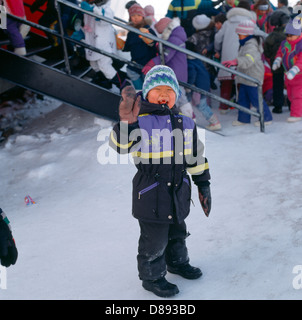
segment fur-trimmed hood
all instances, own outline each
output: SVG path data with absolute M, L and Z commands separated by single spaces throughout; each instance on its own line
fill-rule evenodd
M 172 20 L 164 30 L 162 33 L 161 38 L 164 40 L 168 40 L 173 30 L 181 26 L 180 21 L 181 20 L 177 17 L 176 17 L 172 19 Z

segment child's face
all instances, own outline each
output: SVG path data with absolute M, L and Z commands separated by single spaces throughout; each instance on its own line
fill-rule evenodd
M 134 14 L 136 15 L 133 15 L 130 17 L 131 21 L 134 25 L 140 25 L 143 21 L 144 17 L 140 15 Z
M 220 30 L 222 26 L 222 23 L 220 22 L 215 22 L 215 26 L 217 30 Z
M 171 87 L 164 85 L 163 85 L 155 87 L 148 92 L 147 99 L 150 103 L 157 104 L 167 104 L 170 109 L 175 105 L 176 99 L 176 95 L 174 91 Z
M 247 35 L 238 34 L 239 40 L 242 40 L 246 38 L 247 37 L 249 36 Z
M 300 36 L 296 35 L 287 34 L 286 37 L 287 40 L 292 41 L 293 41 L 299 38 L 299 37 Z

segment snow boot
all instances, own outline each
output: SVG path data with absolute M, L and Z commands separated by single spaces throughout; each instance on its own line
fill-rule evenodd
M 278 114 L 282 113 L 282 106 L 280 107 L 275 106 L 272 111 L 274 113 Z
M 167 269 L 170 273 L 177 274 L 187 279 L 197 279 L 201 277 L 202 275 L 202 271 L 198 268 L 192 266 L 188 263 L 177 266 L 167 266 Z
M 211 131 L 213 131 L 220 130 L 221 128 L 221 124 L 216 115 L 214 113 L 208 121 L 211 123 L 206 127 L 206 128 Z
M 143 288 L 154 293 L 156 295 L 160 297 L 170 297 L 175 295 L 179 293 L 179 290 L 177 286 L 169 282 L 163 277 L 161 278 L 153 281 L 151 280 L 143 280 L 142 284 Z

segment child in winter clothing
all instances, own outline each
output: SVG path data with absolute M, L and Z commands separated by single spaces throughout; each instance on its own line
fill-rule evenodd
M 18 253 L 15 242 L 13 238 L 9 220 L 8 219 L 0 207 L 0 264 L 5 267 L 8 267 L 15 264 L 17 260 L 18 254 Z
M 209 18 L 204 14 L 193 17 L 192 24 L 196 31 L 192 36 L 188 38 L 187 43 L 191 43 L 194 48 L 194 51 L 210 59 L 212 58 L 214 51 L 215 23 Z M 213 66 L 206 63 L 204 64 L 209 73 L 210 79 L 210 85 L 213 90 L 217 89 L 216 85 L 215 85 L 214 81 L 216 77 L 217 73 Z
M 259 80 L 262 84 L 264 77 L 264 66 L 261 57 L 263 51 L 261 38 L 254 36 L 255 22 L 247 20 L 238 24 L 236 31 L 239 37 L 240 46 L 237 59 L 222 62 L 223 65 L 227 67 L 236 66 L 238 71 Z M 251 104 L 258 109 L 259 108 L 258 97 L 258 92 L 256 84 L 240 77 L 236 75 L 236 81 L 239 86 L 238 104 L 249 109 Z M 248 114 L 239 110 L 238 115 L 238 120 L 233 122 L 233 126 L 243 125 L 249 123 L 251 116 Z M 264 99 L 263 100 L 264 118 L 265 124 L 272 124 L 272 115 Z M 254 125 L 259 126 L 260 125 L 259 120 Z
M 191 173 L 194 183 L 198 186 L 200 202 L 205 213 L 208 217 L 211 207 L 211 196 L 209 184 L 210 177 L 207 159 L 203 157 L 204 146 L 198 138 L 195 124 L 193 120 L 178 113 L 175 104 L 180 94 L 179 87 L 175 74 L 172 69 L 166 66 L 160 65 L 152 68 L 146 75 L 142 92 L 138 96 L 132 87 L 126 87 L 122 92 L 122 100 L 119 107 L 120 118 L 121 122 L 115 125 L 111 134 L 110 145 L 119 153 L 132 153 L 136 166 L 138 170 L 133 180 L 133 196 L 132 213 L 134 217 L 138 219 L 141 231 L 137 256 L 139 276 L 145 289 L 161 297 L 171 297 L 179 292 L 177 286 L 168 282 L 165 277 L 167 270 L 171 273 L 178 274 L 188 279 L 198 279 L 202 274 L 201 270 L 190 265 L 185 239 L 188 235 L 185 220 L 190 210 L 191 182 L 187 172 Z
M 192 57 L 193 56 L 188 56 L 188 83 L 206 91 L 210 91 L 210 77 L 208 71 L 205 67 L 204 63 L 200 60 Z M 217 117 L 213 112 L 209 105 L 208 105 L 206 96 L 202 95 L 200 97 L 200 101 L 197 105 L 197 107 L 201 112 L 205 118 L 210 124 L 206 128 L 213 131 L 221 129 L 221 125 Z M 213 50 L 208 47 L 212 47 L 213 43 L 209 43 L 207 47 L 207 41 L 200 42 L 202 35 L 200 31 L 196 32 L 188 40 L 186 44 L 187 49 L 191 51 L 199 53 L 209 49 L 209 51 Z M 193 20 L 193 25 L 196 27 L 200 26 L 201 19 L 197 20 L 198 21 L 194 20 L 196 17 Z M 205 19 L 210 19 L 205 16 L 204 15 Z M 199 24 L 196 22 L 199 21 Z
M 135 33 L 130 31 L 127 36 L 127 38 L 123 50 L 125 52 L 130 52 L 132 61 L 144 66 L 151 59 L 156 56 L 157 52 L 156 43 Z M 145 17 L 145 13 L 143 8 L 138 4 L 133 4 L 128 10 L 131 22 L 130 23 L 131 26 L 136 28 L 143 32 L 151 33 L 152 35 L 156 35 L 154 31 L 146 24 Z M 143 82 L 144 76 L 140 69 L 136 68 L 132 66 L 127 66 L 127 75 L 131 80 L 134 86 L 137 90 L 141 90 Z
M 177 18 L 171 19 L 166 17 L 159 20 L 155 27 L 157 31 L 161 36 L 162 39 L 184 48 L 187 37 L 183 27 L 180 24 L 180 20 Z M 187 56 L 183 53 L 167 46 L 163 46 L 164 64 L 172 68 L 176 75 L 178 81 L 187 82 L 188 80 L 188 75 Z M 182 87 L 180 87 L 181 93 L 182 93 L 176 104 L 177 106 L 183 114 L 191 118 L 194 118 L 193 108 L 191 104 L 188 100 L 186 96 L 185 89 Z M 161 56 L 159 55 L 148 62 L 142 70 L 145 75 L 153 66 L 157 65 L 162 64 Z
M 264 42 L 264 55 L 268 60 L 271 68 L 276 57 L 277 52 L 283 40 L 285 40 L 286 36 L 284 32 L 285 27 L 291 17 L 282 10 L 276 10 L 270 17 L 270 24 L 275 27 L 272 33 L 270 33 Z M 282 113 L 282 109 L 284 102 L 284 70 L 282 66 L 272 71 L 273 93 L 273 103 L 274 107 L 272 111 L 274 113 Z
M 90 45 L 98 49 L 106 51 L 106 52 L 116 54 L 117 48 L 114 28 L 113 28 L 111 24 L 86 14 L 84 16 L 84 22 L 85 42 Z M 108 82 L 107 84 L 98 82 L 96 77 L 94 82 L 103 86 L 105 85 L 109 90 L 114 83 L 119 88 L 122 86 L 124 78 L 121 73 L 120 75 L 113 66 L 113 60 L 109 57 L 89 49 L 85 49 L 86 54 L 86 58 L 97 75 L 99 74 L 104 75 Z M 86 10 L 105 17 L 113 19 L 115 15 L 110 7 L 110 0 L 96 0 L 92 5 L 85 1 L 81 2 L 81 7 Z
M 287 95 L 290 102 L 291 103 L 290 116 L 287 120 L 289 122 L 294 122 L 302 120 L 302 51 L 302 38 L 300 24 L 296 28 L 293 24 L 295 20 L 291 20 L 286 26 L 285 30 L 286 38 L 281 44 L 276 55 L 276 58 L 272 66 L 272 70 L 276 70 L 282 65 L 286 73 L 285 81 L 285 85 L 287 89 Z
M 26 50 L 25 43 L 24 39 L 29 30 L 26 25 L 27 32 L 23 33 L 21 29 L 25 26 L 20 22 L 11 18 L 12 17 L 7 17 L 7 27 L 6 32 L 11 42 L 11 44 L 14 49 L 14 53 L 21 55 L 26 55 Z M 25 12 L 24 5 L 22 0 L 0 0 L 0 5 L 3 4 L 7 12 L 18 17 L 25 19 Z

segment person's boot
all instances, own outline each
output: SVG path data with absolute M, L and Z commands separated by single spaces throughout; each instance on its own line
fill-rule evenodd
M 151 280 L 143 280 L 142 283 L 143 288 L 154 293 L 156 295 L 160 297 L 171 297 L 179 293 L 179 290 L 177 286 L 167 281 L 165 277 L 153 281 Z
M 278 114 L 282 113 L 282 106 L 280 107 L 275 106 L 272 111 L 274 113 Z
M 170 273 L 177 274 L 187 279 L 197 279 L 201 277 L 202 276 L 202 272 L 199 268 L 191 266 L 189 263 L 185 263 L 187 264 L 184 264 L 176 266 L 167 266 L 167 269 Z
M 220 130 L 221 128 L 221 124 L 216 115 L 214 113 L 209 120 L 209 123 L 211 123 L 207 126 L 206 127 L 208 130 L 213 131 Z

